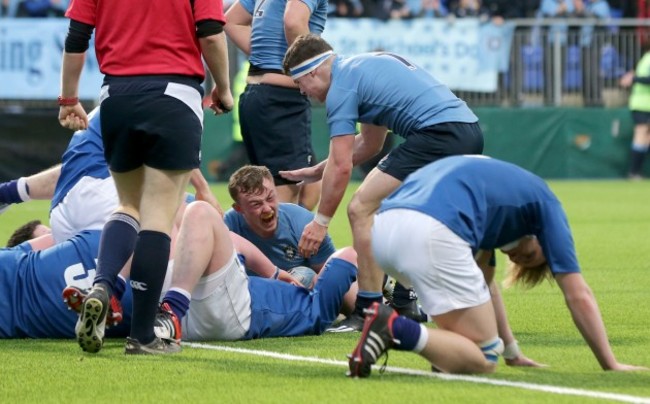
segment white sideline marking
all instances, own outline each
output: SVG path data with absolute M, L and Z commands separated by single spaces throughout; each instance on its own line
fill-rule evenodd
M 528 390 L 539 391 L 563 395 L 569 395 L 611 400 L 630 403 L 646 404 L 650 404 L 650 397 L 640 397 L 622 394 L 595 391 L 538 384 L 492 379 L 482 377 L 446 374 L 403 368 L 387 366 L 385 370 L 388 372 L 437 378 L 445 380 L 456 381 L 463 381 L 475 383 L 518 388 Z M 224 346 L 196 343 L 182 342 L 183 346 L 195 348 L 240 353 L 279 359 L 293 361 L 309 362 L 347 367 L 348 363 L 343 361 L 286 354 L 269 351 L 237 348 Z M 373 370 L 377 370 L 377 366 L 373 366 Z

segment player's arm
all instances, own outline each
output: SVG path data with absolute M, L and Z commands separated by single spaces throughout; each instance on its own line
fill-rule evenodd
M 316 254 L 327 233 L 329 223 L 339 206 L 345 192 L 351 176 L 353 166 L 352 161 L 355 134 L 331 137 L 329 155 L 323 173 L 321 197 L 314 220 L 305 226 L 298 247 L 300 253 L 303 257 L 308 258 Z
M 219 214 L 223 217 L 224 216 L 224 212 L 216 197 L 212 192 L 210 188 L 209 184 L 199 169 L 195 169 L 191 171 L 190 182 L 195 189 L 195 193 L 196 199 L 201 200 L 207 202 L 216 209 Z
M 638 370 L 648 370 L 645 368 L 636 366 L 621 364 L 616 359 L 609 343 L 604 323 L 594 295 L 584 279 L 581 273 L 566 273 L 564 274 L 558 274 L 555 278 L 564 295 L 566 303 L 571 313 L 574 323 L 591 349 L 599 363 L 604 370 L 617 370 L 621 371 Z
M 262 277 L 276 279 L 299 286 L 301 285 L 298 280 L 294 278 L 287 272 L 274 265 L 256 246 L 246 239 L 233 232 L 229 232 L 234 246 L 237 252 L 245 257 L 246 267 Z
M 59 102 L 60 106 L 59 117 L 59 121 L 62 126 L 69 129 L 76 130 L 86 129 L 88 126 L 88 118 L 83 106 L 79 103 L 78 94 L 80 76 L 85 62 L 85 56 L 94 27 L 71 19 L 67 36 L 65 41 L 62 64 L 61 77 L 61 88 Z
M 378 154 L 382 150 L 387 134 L 387 127 L 368 124 L 361 124 L 361 132 L 355 138 L 353 157 L 353 165 L 356 166 L 368 160 Z
M 225 113 L 231 111 L 234 104 L 232 95 L 230 90 L 229 73 L 229 66 L 228 51 L 225 33 L 223 31 L 223 24 L 215 20 L 203 20 L 197 22 L 197 35 L 199 39 L 202 54 L 209 71 L 216 85 L 211 92 L 212 103 L 209 107 L 217 114 Z
M 227 10 L 226 15 L 227 23 L 225 27 L 225 30 L 228 37 L 238 48 L 248 56 L 250 53 L 251 41 L 250 43 L 251 33 L 252 15 L 241 5 L 239 1 L 237 1 Z
M 309 7 L 301 0 L 288 0 L 285 8 L 284 19 L 284 27 L 286 40 L 288 45 L 291 45 L 299 35 L 308 34 L 309 32 L 309 21 L 311 14 Z
M 55 166 L 28 177 L 24 177 L 0 184 L 0 206 L 20 203 L 28 201 L 32 199 L 44 200 L 48 200 L 53 197 L 55 187 L 61 172 L 61 164 Z
M 538 363 L 526 357 L 521 351 L 510 326 L 505 307 L 500 290 L 494 279 L 495 269 L 493 251 L 485 250 L 479 250 L 476 256 L 476 262 L 483 272 L 486 282 L 489 286 L 492 304 L 495 312 L 498 334 L 503 341 L 505 349 L 502 355 L 507 365 L 512 366 L 519 366 L 542 367 L 547 366 Z

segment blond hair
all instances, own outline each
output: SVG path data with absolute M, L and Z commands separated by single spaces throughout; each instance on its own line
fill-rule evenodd
M 545 279 L 552 283 L 554 279 L 549 266 L 547 262 L 533 267 L 525 267 L 510 261 L 509 261 L 507 265 L 506 277 L 503 282 L 504 287 L 520 286 L 524 288 L 529 289 L 539 284 Z

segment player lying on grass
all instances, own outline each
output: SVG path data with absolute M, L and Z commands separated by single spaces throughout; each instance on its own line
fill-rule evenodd
M 94 276 L 100 235 L 100 231 L 84 231 L 68 240 L 40 251 L 33 251 L 30 240 L 13 248 L 0 250 L 0 287 L 5 297 L 0 305 L 0 338 L 70 338 L 75 336 L 75 325 L 78 316 L 67 309 L 60 292 L 66 287 L 84 291 L 91 287 Z M 329 325 L 330 309 L 335 319 L 343 295 L 349 285 L 348 279 L 353 280 L 356 268 L 344 258 L 355 259 L 350 249 L 340 251 L 329 267 L 336 273 L 318 281 L 313 292 L 294 285 L 298 282 L 285 272 L 279 270 L 251 243 L 226 229 L 217 210 L 206 202 L 195 202 L 187 217 L 194 223 L 185 227 L 185 234 L 197 228 L 197 235 L 202 235 L 201 229 L 206 229 L 220 238 L 212 250 L 199 243 L 194 248 L 216 254 L 225 245 L 232 247 L 227 251 L 232 254 L 236 245 L 239 256 L 228 262 L 241 269 L 240 259 L 244 260 L 262 276 L 277 277 L 293 284 L 256 277 L 248 284 L 247 279 L 242 290 L 228 289 L 238 300 L 250 302 L 249 312 L 256 314 L 268 305 L 278 308 L 286 304 L 286 313 L 278 312 L 269 318 L 254 315 L 255 320 L 250 327 L 250 338 L 316 334 Z M 217 274 L 205 280 L 192 266 L 187 270 L 178 270 L 175 277 L 170 269 L 166 285 L 172 287 L 165 298 L 163 307 L 176 307 L 183 296 L 181 289 L 191 277 L 199 282 L 198 292 L 208 289 L 218 283 L 213 279 L 226 272 L 210 267 L 205 274 Z M 205 339 L 206 332 L 211 333 L 210 339 L 219 339 L 218 332 L 229 332 L 230 324 L 212 318 L 205 329 L 193 321 L 206 317 L 205 301 L 195 296 L 192 300 L 197 309 L 190 307 L 188 315 L 184 322 L 188 339 Z M 127 286 L 121 300 L 124 310 L 124 318 L 121 324 L 106 331 L 106 337 L 125 337 L 128 333 L 130 324 L 131 292 Z M 185 241 L 178 241 L 179 266 L 187 263 Z M 162 330 L 171 313 L 161 311 L 159 318 Z M 215 226 L 205 226 L 205 222 L 192 220 L 215 218 Z M 102 325 L 95 336 L 99 342 L 103 343 L 104 329 Z M 180 235 L 193 243 L 194 236 Z M 247 307 L 237 306 L 245 313 Z M 215 306 L 216 313 L 224 312 Z M 224 334 L 223 339 L 233 339 Z
M 101 132 L 99 107 L 88 114 L 89 121 L 88 128 L 74 133 L 63 155 L 61 164 L 35 174 L 0 184 L 0 205 L 21 203 L 32 199 L 51 200 L 50 211 L 50 224 L 55 242 L 59 243 L 84 230 L 101 230 L 118 206 L 118 199 L 114 182 L 109 173 L 107 164 L 104 157 L 104 149 Z M 191 182 L 199 199 L 209 200 L 216 204 L 207 182 L 198 169 L 192 172 Z
M 603 369 L 625 371 L 647 369 L 642 367 L 619 363 L 614 356 L 595 297 L 580 272 L 569 224 L 561 204 L 542 179 L 512 164 L 480 156 L 456 156 L 443 159 L 426 166 L 409 176 L 403 184 L 383 202 L 375 218 L 372 232 L 373 254 L 386 273 L 415 288 L 423 307 L 438 325 L 438 329 L 428 329 L 385 306 L 374 304 L 367 313 L 361 338 L 349 359 L 350 374 L 354 377 L 367 377 L 377 359 L 389 349 L 413 351 L 430 361 L 434 368 L 449 373 L 493 373 L 504 346 L 498 335 L 498 325 L 484 274 L 473 258 L 481 251 L 503 250 L 513 264 L 507 281 L 531 287 L 546 279 L 555 279 L 562 292 L 575 324 Z

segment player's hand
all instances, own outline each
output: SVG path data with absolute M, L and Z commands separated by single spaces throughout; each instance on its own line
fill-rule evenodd
M 635 74 L 634 71 L 630 71 L 621 76 L 619 80 L 619 84 L 623 87 L 626 88 L 630 87 L 633 83 L 634 78 Z
M 215 86 L 211 92 L 211 96 L 212 102 L 209 107 L 213 110 L 215 115 L 218 115 L 230 112 L 234 108 L 234 103 L 232 95 L 229 89 L 221 90 Z
M 621 371 L 646 371 L 650 370 L 649 368 L 642 366 L 630 365 L 626 364 L 616 363 L 616 365 L 606 370 Z
M 317 253 L 321 244 L 327 233 L 328 228 L 313 221 L 308 224 L 305 227 L 298 246 L 299 253 L 305 258 L 309 258 Z
M 327 160 L 326 160 L 314 166 L 293 170 L 283 171 L 279 171 L 279 174 L 284 178 L 288 180 L 298 182 L 298 185 L 309 183 L 313 183 L 318 181 L 322 179 L 323 174 L 325 165 Z
M 295 286 L 302 287 L 302 285 L 299 281 L 286 271 L 282 270 L 280 270 L 278 274 L 278 280 L 289 283 Z
M 62 127 L 76 131 L 81 130 L 87 129 L 88 125 L 88 118 L 86 113 L 80 102 L 72 106 L 61 106 L 60 109 L 58 118 L 60 123 Z
M 509 366 L 530 367 L 548 367 L 548 365 L 538 363 L 522 354 L 519 355 L 519 356 L 513 359 L 505 359 L 505 363 Z

